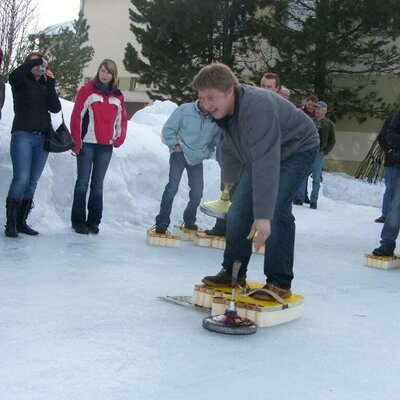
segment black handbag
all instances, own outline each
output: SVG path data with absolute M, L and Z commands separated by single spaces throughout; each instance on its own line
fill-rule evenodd
M 62 114 L 62 122 L 59 127 L 55 131 L 50 120 L 49 125 L 49 131 L 46 137 L 46 140 L 44 145 L 44 149 L 49 152 L 61 153 L 70 150 L 74 146 L 74 142 L 70 133 L 64 121 L 64 117 Z

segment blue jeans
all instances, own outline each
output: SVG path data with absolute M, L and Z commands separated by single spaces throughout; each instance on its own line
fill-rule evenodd
M 396 246 L 396 240 L 398 236 L 400 228 L 400 169 L 395 166 L 394 171 L 393 184 L 392 191 L 390 207 L 381 233 L 381 239 L 380 243 L 387 245 L 389 249 L 394 250 Z
M 392 189 L 393 187 L 394 175 L 395 171 L 395 167 L 384 167 L 385 192 L 384 192 L 382 204 L 382 216 L 386 217 L 388 215 L 390 207 Z
M 189 201 L 183 215 L 184 224 L 191 224 L 195 223 L 197 210 L 203 194 L 203 165 L 202 163 L 192 166 L 188 164 L 184 156 L 183 152 L 173 152 L 170 156 L 169 165 L 170 163 L 169 177 L 169 181 L 166 186 L 163 193 L 160 207 L 160 211 L 156 218 L 156 225 L 164 225 L 168 226 L 170 223 L 170 215 L 174 198 L 178 190 L 183 171 L 186 169 L 188 177 L 188 184 L 190 189 L 189 194 Z
M 103 183 L 112 155 L 113 149 L 113 145 L 103 145 L 88 143 L 83 143 L 82 149 L 77 156 L 77 178 L 74 191 L 74 197 L 71 215 L 72 224 L 78 224 L 85 223 L 86 219 L 86 198 L 90 180 L 90 191 L 88 203 L 88 216 L 87 220 L 88 224 L 101 222 L 103 207 Z
M 45 136 L 23 131 L 17 131 L 12 133 L 10 147 L 10 151 L 13 168 L 13 177 L 8 194 L 9 198 L 20 200 L 25 199 L 33 199 L 37 184 L 45 166 L 49 154 L 44 148 Z
M 317 202 L 318 200 L 319 192 L 321 184 L 321 180 L 322 170 L 324 163 L 325 155 L 318 152 L 315 160 L 311 168 L 312 178 L 312 191 L 310 197 L 310 202 Z M 306 177 L 296 194 L 296 198 L 303 200 L 305 199 L 307 188 L 308 177 Z
M 298 153 L 281 162 L 278 192 L 276 204 L 271 224 L 271 233 L 265 244 L 264 271 L 268 282 L 283 288 L 290 288 L 293 277 L 293 265 L 295 234 L 295 219 L 292 213 L 292 202 L 298 188 L 309 172 L 318 150 L 316 148 Z M 253 195 L 251 165 L 247 164 L 243 171 L 232 201 L 227 217 L 226 246 L 222 266 L 230 274 L 235 260 L 241 261 L 242 265 L 238 277 L 245 277 L 252 252 L 252 242 L 246 238 L 254 221 L 253 210 Z

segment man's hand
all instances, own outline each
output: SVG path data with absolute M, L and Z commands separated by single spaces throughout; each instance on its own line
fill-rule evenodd
M 254 239 L 254 246 L 256 251 L 259 251 L 264 244 L 266 240 L 269 236 L 271 231 L 270 220 L 266 219 L 255 219 L 251 228 L 251 230 L 248 236 L 247 235 L 247 239 L 252 240 Z

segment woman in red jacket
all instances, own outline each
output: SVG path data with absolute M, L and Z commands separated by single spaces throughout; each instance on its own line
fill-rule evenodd
M 71 217 L 72 226 L 75 232 L 83 234 L 98 233 L 102 216 L 103 204 L 103 183 L 111 158 L 114 147 L 119 147 L 124 141 L 126 136 L 127 120 L 123 96 L 116 83 L 118 78 L 117 66 L 113 60 L 105 59 L 101 63 L 94 79 L 79 90 L 71 117 L 71 133 L 75 143 L 73 150 L 77 155 L 77 173 Z M 90 191 L 87 208 L 89 213 L 86 220 L 86 197 L 91 176 Z

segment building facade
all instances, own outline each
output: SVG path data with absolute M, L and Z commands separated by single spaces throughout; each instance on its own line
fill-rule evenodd
M 123 63 L 125 48 L 128 42 L 131 42 L 133 46 L 139 47 L 135 37 L 129 28 L 130 23 L 129 14 L 129 10 L 132 6 L 130 0 L 117 0 L 113 1 L 101 0 L 81 0 L 80 11 L 87 20 L 90 27 L 89 32 L 89 40 L 88 44 L 93 47 L 95 52 L 93 58 L 83 72 L 85 81 L 91 80 L 94 76 L 101 61 L 106 58 L 110 58 L 116 62 L 118 68 L 119 78 L 119 85 L 124 95 L 126 104 L 127 113 L 129 118 L 138 110 L 148 105 L 151 101 L 146 92 L 149 88 L 144 85 L 139 84 L 137 80 L 138 76 L 125 70 Z

